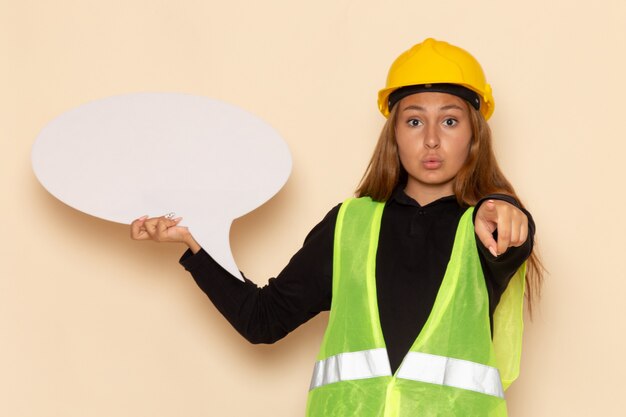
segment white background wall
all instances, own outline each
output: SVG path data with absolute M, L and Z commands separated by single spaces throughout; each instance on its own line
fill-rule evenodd
M 64 111 L 101 97 L 130 92 L 167 91 L 199 94 L 232 102 L 264 118 L 283 134 L 293 153 L 294 171 L 286 187 L 266 205 L 235 223 L 231 236 L 238 266 L 259 285 L 280 271 L 313 225 L 332 207 L 352 193 L 365 168 L 383 120 L 376 110 L 376 91 L 383 86 L 388 66 L 399 53 L 430 35 L 464 47 L 480 60 L 494 89 L 497 106 L 492 122 L 499 161 L 537 220 L 539 245 L 549 273 L 535 320 L 527 325 L 521 378 L 509 391 L 510 416 L 617 416 L 626 374 L 623 295 L 626 287 L 623 261 L 625 226 L 622 219 L 625 139 L 624 127 L 626 7 L 623 1 L 436 1 L 321 0 L 316 2 L 277 0 L 250 2 L 135 0 L 85 1 L 0 0 L 0 183 L 3 238 L 0 247 L 0 415 L 15 417 L 48 416 L 228 416 L 255 415 L 276 417 L 302 415 L 312 366 L 327 317 L 323 314 L 273 346 L 250 346 L 231 329 L 176 261 L 184 248 L 129 241 L 127 228 L 84 215 L 55 200 L 36 182 L 29 163 L 31 144 L 45 124 Z

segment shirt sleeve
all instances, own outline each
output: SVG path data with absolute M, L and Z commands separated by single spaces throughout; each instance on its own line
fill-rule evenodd
M 528 237 L 525 243 L 518 247 L 511 247 L 504 253 L 495 258 L 476 236 L 477 245 L 480 259 L 489 292 L 490 310 L 492 315 L 500 300 L 501 296 L 507 288 L 508 284 L 515 273 L 523 263 L 530 255 L 533 249 L 535 228 L 534 220 L 529 212 L 520 206 L 519 202 L 514 197 L 504 194 L 493 194 L 485 197 L 476 204 L 474 212 L 474 218 L 479 207 L 486 201 L 491 199 L 504 201 L 510 203 L 524 212 L 528 219 Z M 494 234 L 497 239 L 497 231 Z
M 277 277 L 269 279 L 267 286 L 259 287 L 244 276 L 245 282 L 238 280 L 214 261 L 208 253 L 203 250 L 194 255 L 188 250 L 180 259 L 181 265 L 190 272 L 198 286 L 209 298 L 220 312 L 241 335 L 252 343 L 274 343 L 322 311 L 329 310 L 332 292 L 332 260 L 334 231 L 339 205 L 331 210 L 320 223 L 313 228 L 306 238 L 303 245 Z

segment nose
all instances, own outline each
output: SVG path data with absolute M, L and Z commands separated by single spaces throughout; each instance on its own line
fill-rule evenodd
M 429 149 L 435 149 L 440 146 L 440 142 L 439 133 L 436 124 L 429 124 L 425 130 L 424 146 Z

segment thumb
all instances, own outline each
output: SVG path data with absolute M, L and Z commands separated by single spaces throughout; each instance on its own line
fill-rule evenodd
M 157 225 L 157 230 L 161 233 L 165 233 L 168 229 L 177 225 L 179 224 L 182 219 L 182 217 L 176 218 L 177 219 L 173 219 L 166 217 L 162 217 L 159 221 Z
M 477 217 L 480 217 L 490 222 L 497 222 L 497 212 L 496 205 L 494 200 L 489 200 L 482 204 L 477 214 Z

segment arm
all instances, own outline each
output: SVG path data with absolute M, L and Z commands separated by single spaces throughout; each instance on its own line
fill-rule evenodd
M 339 206 L 337 206 L 309 233 L 302 247 L 278 276 L 269 280 L 268 284 L 261 288 L 248 279 L 242 282 L 235 278 L 212 259 L 204 250 L 199 249 L 195 254 L 192 247 L 180 258 L 180 263 L 190 272 L 197 284 L 213 303 L 220 312 L 242 336 L 252 343 L 272 343 L 278 340 L 320 312 L 330 308 L 332 284 L 332 250 L 334 234 L 334 228 Z

